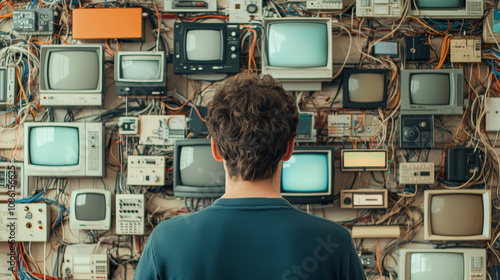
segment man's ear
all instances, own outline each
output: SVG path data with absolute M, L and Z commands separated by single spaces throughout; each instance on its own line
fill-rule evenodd
M 215 141 L 212 137 L 211 140 L 211 147 L 213 156 L 218 162 L 222 162 L 223 160 L 223 159 L 220 155 L 217 149 Z
M 287 148 L 286 152 L 282 158 L 283 161 L 286 161 L 290 159 L 293 153 L 294 148 L 295 144 L 295 139 L 293 138 L 289 140 L 288 140 L 287 144 Z

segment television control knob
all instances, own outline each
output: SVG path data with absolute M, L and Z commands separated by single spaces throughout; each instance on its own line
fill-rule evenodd
M 250 14 L 256 13 L 258 9 L 256 5 L 254 4 L 249 4 L 246 9 L 248 13 L 252 13 Z
M 350 197 L 346 197 L 345 199 L 344 197 L 344 204 L 346 205 L 350 205 L 352 203 L 352 199 Z
M 232 37 L 236 37 L 237 34 L 236 31 L 232 31 L 230 34 Z
M 422 126 L 423 128 L 427 127 L 427 123 L 426 122 L 422 122 L 419 124 L 421 128 Z
M 154 176 L 151 176 L 151 181 L 153 182 L 157 182 L 158 181 L 158 177 L 156 175 L 152 175 Z
M 231 54 L 231 58 L 234 59 L 238 58 L 237 57 L 237 55 L 235 54 Z
M 234 46 L 233 45 L 230 49 L 232 50 L 230 51 L 234 51 L 232 52 L 236 51 L 236 47 Z

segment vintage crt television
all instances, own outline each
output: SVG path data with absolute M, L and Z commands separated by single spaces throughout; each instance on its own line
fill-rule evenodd
M 385 108 L 387 100 L 387 75 L 388 71 L 384 69 L 345 69 L 343 72 L 343 108 Z
M 96 189 L 81 189 L 72 191 L 70 201 L 70 228 L 76 230 L 109 230 L 111 223 L 111 192 L 106 190 Z
M 99 122 L 25 122 L 24 127 L 24 170 L 27 176 L 58 177 L 100 177 L 104 176 L 103 150 L 103 124 Z
M 116 52 L 115 59 L 115 71 L 114 76 L 116 84 L 116 91 L 117 95 L 166 95 L 166 66 L 165 53 L 162 51 L 146 51 L 138 52 L 126 51 Z
M 422 249 L 416 248 L 414 249 L 398 249 L 400 259 L 398 263 L 399 269 L 398 279 L 413 280 L 441 280 L 445 279 L 462 280 L 487 280 L 486 268 L 487 262 L 485 249 L 465 248 L 441 249 Z
M 412 0 L 411 10 L 409 11 L 409 15 L 420 17 L 444 19 L 482 18 L 484 11 L 484 0 Z
M 223 195 L 225 191 L 225 171 L 222 162 L 216 161 L 212 154 L 210 139 L 189 139 L 185 140 L 179 140 L 175 141 L 174 150 L 174 166 L 173 170 L 174 174 L 174 195 L 178 197 L 205 198 L 217 198 Z
M 291 17 L 285 18 L 265 18 L 263 22 L 264 28 L 264 37 L 262 41 L 262 74 L 269 74 L 282 83 L 285 90 L 290 91 L 317 91 L 321 90 L 321 82 L 332 80 L 332 45 L 331 22 L 331 18 Z
M 491 194 L 489 190 L 483 190 L 470 189 L 466 190 L 428 190 L 424 192 L 424 240 L 446 241 L 451 240 L 458 241 L 481 240 L 489 240 L 491 235 L 491 213 L 492 209 L 491 202 Z
M 424 70 L 409 69 L 405 70 L 401 70 L 401 110 L 402 114 L 420 115 L 438 115 L 459 114 L 463 114 L 463 71 L 460 69 L 426 69 Z
M 204 77 L 208 77 L 210 73 L 216 79 L 222 79 L 228 74 L 235 73 L 239 73 L 239 36 L 240 32 L 238 24 L 214 23 L 179 23 L 174 23 L 174 56 L 173 61 L 175 74 L 189 74 L 189 78 Z
M 281 195 L 292 204 L 307 204 L 318 203 L 325 204 L 332 203 L 334 199 L 334 150 L 333 146 L 296 146 L 290 159 L 283 162 L 281 178 Z
M 102 46 L 98 45 L 42 45 L 40 51 L 40 105 L 45 106 L 101 106 L 102 102 L 104 59 L 104 54 Z
M 17 86 L 16 77 L 16 69 L 13 67 L 7 67 L 3 66 L 5 67 L 0 67 L 0 108 L 5 107 L 14 106 L 16 99 L 16 84 Z

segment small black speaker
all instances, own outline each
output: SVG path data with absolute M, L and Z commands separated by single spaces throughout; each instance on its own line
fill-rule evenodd
M 467 148 L 463 147 L 452 147 L 447 150 L 446 163 L 446 180 L 453 182 L 465 182 L 469 180 L 474 174 L 474 172 L 479 173 L 479 169 L 481 165 L 480 150 L 472 147 Z

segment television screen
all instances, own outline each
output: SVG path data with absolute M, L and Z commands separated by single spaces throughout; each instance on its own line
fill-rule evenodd
M 343 79 L 342 83 L 343 91 L 343 98 L 342 102 L 344 108 L 382 108 L 386 107 L 387 97 L 387 78 L 388 70 L 384 69 L 360 69 L 352 68 L 343 70 Z
M 47 69 L 48 73 L 48 84 L 47 86 L 49 90 L 94 90 L 99 88 L 100 80 L 100 65 L 98 53 L 94 51 L 76 50 L 54 50 L 49 53 Z
M 120 76 L 121 79 L 131 80 L 154 81 L 161 80 L 161 76 L 162 74 L 160 70 L 161 68 L 159 57 L 156 59 L 150 57 L 132 56 L 122 56 L 120 66 L 121 67 Z
M 217 186 L 224 186 L 225 182 L 225 171 L 221 162 L 217 162 L 213 157 L 210 145 L 195 145 L 191 146 L 184 146 L 180 148 L 179 166 L 180 170 L 180 184 L 190 186 L 212 187 Z
M 349 75 L 348 79 L 349 101 L 354 102 L 368 103 L 377 102 L 384 102 L 385 86 L 385 75 L 381 74 L 373 73 L 357 73 Z
M 464 273 L 464 258 L 462 253 L 454 253 L 448 252 L 444 253 L 436 252 L 424 252 L 422 253 L 411 253 L 410 258 L 409 271 L 410 269 L 410 276 L 409 280 L 429 280 L 433 279 L 462 280 L 466 279 Z
M 45 166 L 71 166 L 79 164 L 79 145 L 79 131 L 77 127 L 65 127 L 49 126 L 45 127 L 34 127 L 30 128 L 28 138 L 29 136 L 29 156 L 30 164 Z
M 460 236 L 481 235 L 483 232 L 483 215 L 484 211 L 483 206 L 483 196 L 480 194 L 440 194 L 431 196 L 431 212 L 430 216 L 431 220 L 431 232 L 436 235 L 451 236 Z
M 320 67 L 327 66 L 329 54 L 328 41 L 328 35 L 327 24 L 323 23 L 305 22 L 277 22 L 268 24 L 267 45 L 267 50 L 268 66 L 275 67 L 286 67 L 299 68 Z
M 441 74 L 433 73 L 431 74 L 412 74 L 410 77 L 410 100 L 411 104 L 418 105 L 448 105 L 450 102 L 450 78 L 448 74 Z
M 187 31 L 186 38 L 185 47 L 186 57 L 188 61 L 218 61 L 223 59 L 224 36 L 222 30 L 205 30 L 202 29 L 198 30 L 191 30 Z
M 449 8 L 459 8 L 461 5 L 461 1 L 463 0 L 417 0 L 417 4 L 419 8 L 424 8 L 422 9 L 429 8 L 444 8 L 442 9 Z
M 76 196 L 75 203 L 75 209 L 74 207 L 75 215 L 77 220 L 86 221 L 100 221 L 105 219 L 106 215 L 106 199 L 104 194 L 98 193 L 81 193 Z
M 291 158 L 287 161 L 283 162 L 283 166 L 281 184 L 281 188 L 282 192 L 310 193 L 327 192 L 329 184 L 329 174 L 328 165 L 329 163 L 327 154 L 322 154 L 306 153 L 304 154 L 293 154 Z

